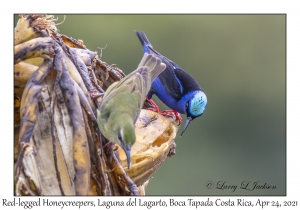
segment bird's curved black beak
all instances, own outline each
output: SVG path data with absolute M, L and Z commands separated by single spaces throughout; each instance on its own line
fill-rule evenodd
M 127 159 L 128 169 L 130 168 L 130 158 L 131 146 L 127 145 L 128 146 L 123 147 L 123 149 L 126 155 Z
M 185 125 L 181 134 L 181 137 L 183 135 L 189 124 L 192 120 L 194 118 L 190 117 L 188 117 L 187 116 Z

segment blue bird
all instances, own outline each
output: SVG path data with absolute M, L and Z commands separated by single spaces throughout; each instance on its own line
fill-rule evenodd
M 178 112 L 186 115 L 186 122 L 181 135 L 182 136 L 191 121 L 196 118 L 202 115 L 205 110 L 207 103 L 207 99 L 206 95 L 195 79 L 188 74 L 183 70 L 175 63 L 155 50 L 148 39 L 145 33 L 143 32 L 134 31 L 139 39 L 142 45 L 144 53 L 153 54 L 160 58 L 162 62 L 166 64 L 166 68 L 153 82 L 150 90 L 148 94 L 147 93 L 147 98 L 152 105 L 156 108 L 158 107 L 151 99 L 153 94 L 157 95 L 160 100 L 170 108 L 174 110 L 170 112 L 174 112 L 175 116 L 181 121 Z

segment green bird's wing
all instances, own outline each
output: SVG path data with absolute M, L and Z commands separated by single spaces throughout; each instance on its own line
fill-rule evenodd
M 111 85 L 106 92 L 102 101 L 101 100 L 100 111 L 105 111 L 101 109 L 104 108 L 105 110 L 105 104 L 110 104 L 110 106 L 126 106 L 126 104 L 114 104 L 108 103 L 110 100 L 121 95 L 128 94 L 132 94 L 134 95 L 134 99 L 137 100 L 137 107 L 133 107 L 136 109 L 136 116 L 132 116 L 134 117 L 134 122 L 135 122 L 139 114 L 144 102 L 146 95 L 148 92 L 151 84 L 148 83 L 150 83 L 149 76 L 149 68 L 145 66 L 142 66 L 130 74 L 125 77 L 119 82 L 117 82 Z M 127 107 L 131 107 L 133 106 L 129 106 Z M 117 103 L 119 102 L 114 102 Z M 109 107 L 112 108 L 114 107 Z
M 158 57 L 150 54 L 144 54 L 144 55 L 137 69 L 129 74 L 121 80 L 110 85 L 106 92 L 100 105 L 100 111 L 108 114 L 112 111 L 117 110 L 124 110 L 120 107 L 127 106 L 124 108 L 131 109 L 135 109 L 127 111 L 134 113 L 133 119 L 134 124 L 139 115 L 140 111 L 143 106 L 146 96 L 150 89 L 152 81 L 164 70 L 166 66 L 161 61 Z M 121 97 L 127 94 L 133 94 L 133 100 L 137 100 L 137 106 L 133 106 L 133 102 L 129 104 L 118 104 Z M 120 99 L 115 102 L 110 101 L 115 98 Z
M 152 54 L 144 54 L 144 55 L 138 67 L 145 66 L 146 66 L 150 69 L 151 75 L 150 80 L 151 78 L 151 84 L 155 79 L 161 72 L 165 70 L 166 66 L 164 63 L 162 63 L 161 59 L 157 57 Z

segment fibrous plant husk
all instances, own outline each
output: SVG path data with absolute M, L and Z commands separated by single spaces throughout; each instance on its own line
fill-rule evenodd
M 96 119 L 96 110 L 107 87 L 116 81 L 122 79 L 125 75 L 119 68 L 111 66 L 99 59 L 98 54 L 87 49 L 81 40 L 76 40 L 59 33 L 56 26 L 54 17 L 50 15 L 19 15 L 19 20 L 15 28 L 14 39 L 14 113 L 15 195 L 145 195 L 145 188 L 153 174 L 168 156 L 175 154 L 175 138 L 178 128 L 177 122 L 172 119 L 151 111 L 143 109 L 135 126 L 137 139 L 132 148 L 130 169 L 127 168 L 126 159 L 123 150 L 103 137 L 98 127 Z

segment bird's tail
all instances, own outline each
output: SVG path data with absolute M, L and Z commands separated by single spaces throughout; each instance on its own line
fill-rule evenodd
M 145 53 L 151 54 L 150 53 L 149 49 L 148 47 L 152 48 L 153 50 L 153 48 L 145 33 L 143 32 L 139 32 L 135 30 L 133 31 L 135 32 L 143 47 L 144 54 Z
M 154 55 L 145 53 L 138 67 L 145 66 L 146 66 L 150 69 L 151 73 L 151 84 L 155 79 L 161 72 L 165 70 L 166 66 L 164 63 L 162 63 L 161 59 L 157 57 Z

